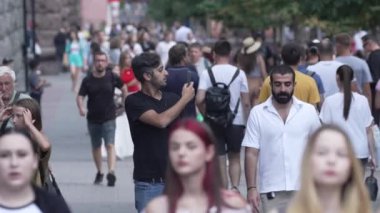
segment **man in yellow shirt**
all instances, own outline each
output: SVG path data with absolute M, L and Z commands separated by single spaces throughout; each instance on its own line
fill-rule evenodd
M 321 100 L 315 80 L 311 77 L 302 73 L 297 70 L 298 63 L 300 62 L 301 55 L 301 51 L 300 46 L 294 43 L 287 43 L 283 48 L 281 53 L 284 64 L 291 66 L 295 73 L 295 82 L 294 95 L 300 100 L 311 104 L 316 106 Z M 258 101 L 261 103 L 267 100 L 267 98 L 271 96 L 272 91 L 271 93 L 270 77 L 267 77 L 265 80 L 261 89 Z

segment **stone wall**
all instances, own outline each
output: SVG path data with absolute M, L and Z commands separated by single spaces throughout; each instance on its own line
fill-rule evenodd
M 36 0 L 36 30 L 38 39 L 43 52 L 50 51 L 53 49 L 53 39 L 55 35 L 58 31 L 60 27 L 64 26 L 68 26 L 72 23 L 81 23 L 80 14 L 80 0 Z
M 0 18 L 1 22 L 0 27 L 0 58 L 1 62 L 4 57 L 8 57 L 14 59 L 13 68 L 16 72 L 17 76 L 17 87 L 22 90 L 26 89 L 25 88 L 24 77 L 25 74 L 23 65 L 22 52 L 22 45 L 24 42 L 23 19 L 23 0 L 1 0 L 0 7 Z

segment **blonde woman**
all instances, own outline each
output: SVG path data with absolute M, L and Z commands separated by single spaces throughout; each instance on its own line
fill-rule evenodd
M 348 135 L 338 127 L 329 125 L 325 125 L 318 129 L 311 137 L 305 149 L 302 165 L 301 183 L 301 187 L 290 204 L 284 209 L 279 209 L 271 212 L 286 213 L 353 213 L 368 213 L 372 212 L 368 193 L 363 183 L 361 166 L 356 157 Z

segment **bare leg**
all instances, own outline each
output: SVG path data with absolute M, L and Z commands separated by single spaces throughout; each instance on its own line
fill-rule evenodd
M 226 155 L 220 155 L 219 158 L 219 162 L 221 174 L 222 184 L 223 187 L 226 188 L 228 187 L 227 170 L 226 165 Z
M 106 144 L 107 154 L 107 160 L 109 171 L 109 172 L 113 172 L 115 171 L 116 157 L 114 144 L 108 144 L 107 146 Z
M 92 150 L 93 159 L 95 163 L 96 168 L 99 173 L 102 173 L 102 160 L 101 153 L 101 149 L 100 147 Z
M 229 166 L 228 170 L 231 183 L 232 187 L 238 187 L 240 183 L 241 170 L 240 159 L 240 152 L 235 153 L 231 152 L 229 154 L 228 152 Z
M 75 91 L 76 82 L 74 81 L 76 80 L 75 77 L 76 67 L 74 66 L 70 66 L 70 75 L 72 83 L 72 91 Z

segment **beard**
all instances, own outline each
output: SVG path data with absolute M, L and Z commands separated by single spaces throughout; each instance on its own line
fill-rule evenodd
M 272 95 L 276 102 L 278 102 L 280 104 L 286 104 L 290 102 L 292 98 L 294 90 L 293 89 L 290 93 L 284 92 L 274 93 L 273 89 L 272 91 Z

